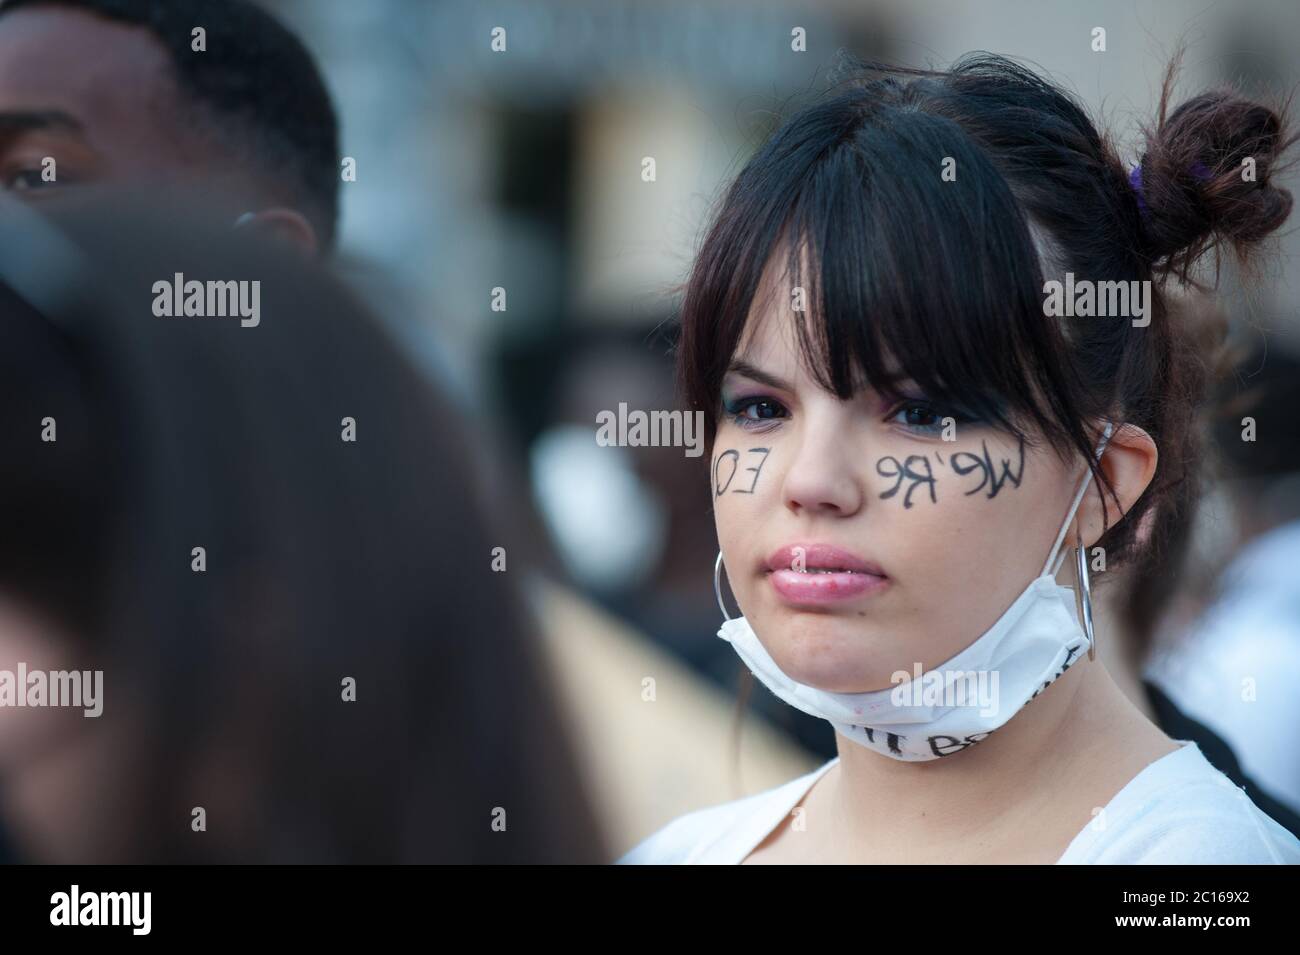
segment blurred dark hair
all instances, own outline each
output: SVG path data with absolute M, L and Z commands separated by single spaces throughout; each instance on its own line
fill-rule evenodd
M 1270 183 L 1278 155 L 1291 144 L 1279 114 L 1227 91 L 1206 92 L 1168 111 L 1179 59 L 1171 61 L 1140 169 L 1141 199 L 1115 149 L 1072 96 L 1029 69 L 999 55 L 970 54 L 945 71 L 914 69 L 847 59 L 839 83 L 783 122 L 725 192 L 690 275 L 682 302 L 679 377 L 688 404 L 705 412 L 711 440 L 719 418 L 721 382 L 744 331 L 765 266 L 784 253 L 791 285 L 806 288 L 807 311 L 794 317 L 808 369 L 825 388 L 847 400 L 861 379 L 886 393 L 899 378 L 911 378 L 935 403 L 958 407 L 1033 444 L 1042 438 L 1065 460 L 1077 453 L 1090 463 L 1099 493 L 1114 492 L 1094 457 L 1101 417 L 1130 422 L 1150 433 L 1161 454 L 1155 479 L 1131 510 L 1100 539 L 1110 568 L 1140 554 L 1155 560 L 1198 494 L 1196 408 L 1204 389 L 1205 365 L 1167 305 L 1165 284 L 1173 276 L 1191 281 L 1188 268 L 1203 253 L 1222 244 L 1243 255 L 1287 218 L 1292 197 Z M 1153 281 L 1150 326 L 1136 329 L 1127 317 L 1051 321 L 1044 316 L 1044 280 L 1068 271 L 1092 281 Z M 1249 154 L 1257 161 L 1257 181 L 1242 182 L 1240 161 Z M 1136 535 L 1146 512 L 1155 511 L 1145 550 Z M 942 162 L 956 159 L 956 181 L 941 181 Z
M 225 148 L 237 149 L 241 159 L 259 169 L 269 183 L 287 183 L 290 193 L 284 198 L 308 217 L 324 249 L 334 242 L 339 209 L 339 124 L 326 86 L 310 52 L 276 17 L 249 0 L 0 0 L 0 15 L 30 7 L 62 7 L 88 12 L 117 22 L 146 28 L 168 53 L 182 99 L 221 132 Z M 198 55 L 191 48 L 194 27 L 206 30 L 206 49 Z
M 1226 476 L 1238 480 L 1253 481 L 1263 484 L 1300 473 L 1300 431 L 1294 425 L 1295 408 L 1300 408 L 1300 346 L 1280 339 L 1266 340 L 1239 347 L 1231 371 L 1217 386 L 1210 421 L 1211 437 Z M 1259 434 L 1266 436 L 1266 440 L 1242 441 L 1243 416 L 1254 418 Z
M 1294 519 L 1300 512 L 1300 500 L 1294 496 L 1294 482 L 1300 474 L 1300 437 L 1291 420 L 1300 399 L 1300 353 L 1284 340 L 1263 338 L 1235 343 L 1220 350 L 1220 366 L 1213 369 L 1210 396 L 1203 410 L 1207 472 L 1214 477 L 1235 482 L 1235 496 L 1251 510 L 1249 524 L 1270 526 L 1274 521 Z M 1185 570 L 1195 531 L 1191 521 L 1185 521 L 1170 542 L 1166 561 L 1131 577 L 1120 605 L 1135 660 L 1145 660 L 1161 619 L 1180 590 L 1211 599 L 1219 581 L 1204 581 L 1205 568 L 1193 566 L 1190 581 Z M 1187 307 L 1190 334 L 1207 326 L 1211 306 L 1203 302 Z M 1259 439 L 1250 442 L 1242 439 L 1243 417 L 1254 419 Z M 1212 557 L 1212 566 L 1221 566 L 1223 553 Z
M 88 788 L 83 811 L 102 821 L 80 861 L 427 862 L 606 861 L 532 622 L 515 584 L 526 569 L 491 570 L 493 548 L 514 538 L 485 518 L 472 456 L 472 424 L 431 388 L 336 279 L 280 248 L 178 208 L 166 218 L 111 203 L 59 210 L 53 221 L 76 255 L 48 255 L 5 214 L 0 268 L 0 495 L 11 518 L 0 540 L 0 589 L 27 601 L 75 636 L 78 667 L 104 669 L 104 713 L 85 732 L 134 716 L 141 727 L 117 772 Z M 261 281 L 261 324 L 245 329 L 237 318 L 154 317 L 152 284 L 177 273 L 189 279 Z M 207 833 L 189 830 L 195 805 L 208 811 Z M 195 546 L 206 547 L 206 573 L 190 569 Z M 341 440 L 343 417 L 356 419 L 356 443 Z M 57 421 L 57 442 L 40 440 L 45 417 Z M 356 702 L 342 702 L 342 680 L 356 679 Z M 496 806 L 506 813 L 504 832 L 491 828 Z

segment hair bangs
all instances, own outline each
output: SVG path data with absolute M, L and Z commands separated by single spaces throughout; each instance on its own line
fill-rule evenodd
M 1042 311 L 1042 271 L 1029 225 L 1004 178 L 956 122 L 912 109 L 884 108 L 868 122 L 834 98 L 781 130 L 733 185 L 697 261 L 683 305 L 683 334 L 702 337 L 682 344 L 711 358 L 708 365 L 683 368 L 687 398 L 711 415 L 716 413 L 722 378 L 751 318 L 767 309 L 789 313 L 809 374 L 823 387 L 846 401 L 863 386 L 894 396 L 901 385 L 1033 443 L 1035 431 L 1059 436 L 1063 425 L 1054 396 L 1063 365 L 1057 333 Z M 768 267 L 785 268 L 771 283 L 770 301 L 759 297 Z M 848 128 L 831 120 L 847 116 L 856 124 Z

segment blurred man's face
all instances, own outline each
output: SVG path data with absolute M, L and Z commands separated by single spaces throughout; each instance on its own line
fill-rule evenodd
M 313 226 L 301 211 L 283 203 L 279 188 L 247 163 L 238 161 L 178 87 L 168 51 L 147 29 L 112 21 L 90 13 L 52 4 L 0 14 L 0 190 L 31 202 L 74 197 L 94 185 L 170 191 L 198 199 L 237 223 L 251 213 L 251 228 L 281 239 L 311 256 L 320 248 Z
M 167 182 L 196 179 L 209 164 L 201 140 L 185 122 L 185 106 L 177 89 L 165 48 L 143 28 L 121 24 L 78 10 L 51 6 L 20 10 L 0 16 L 0 188 L 33 200 L 71 194 L 77 187 L 95 183 L 163 185 Z M 53 182 L 47 171 L 53 158 Z

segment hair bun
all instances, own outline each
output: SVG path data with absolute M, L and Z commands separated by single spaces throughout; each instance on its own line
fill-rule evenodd
M 1146 151 L 1131 178 L 1141 212 L 1145 250 L 1160 272 L 1178 274 L 1186 281 L 1189 268 L 1206 252 L 1225 243 L 1243 258 L 1249 247 L 1278 229 L 1291 213 L 1292 199 L 1290 191 L 1269 184 L 1278 158 L 1295 140 L 1284 138 L 1284 120 L 1274 110 L 1227 90 L 1202 93 L 1167 114 L 1174 69 L 1166 77 L 1155 128 L 1146 130 Z

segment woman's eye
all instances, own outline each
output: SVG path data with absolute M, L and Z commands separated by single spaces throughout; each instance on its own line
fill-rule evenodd
M 974 419 L 961 412 L 940 408 L 924 401 L 908 401 L 898 405 L 887 420 L 900 424 L 909 430 L 922 434 L 938 434 L 943 430 L 946 420 L 950 419 L 954 423 L 973 423 Z
M 786 416 L 786 410 L 780 403 L 770 398 L 754 397 L 724 403 L 727 413 L 739 427 L 752 429 L 764 426 L 768 423 Z

